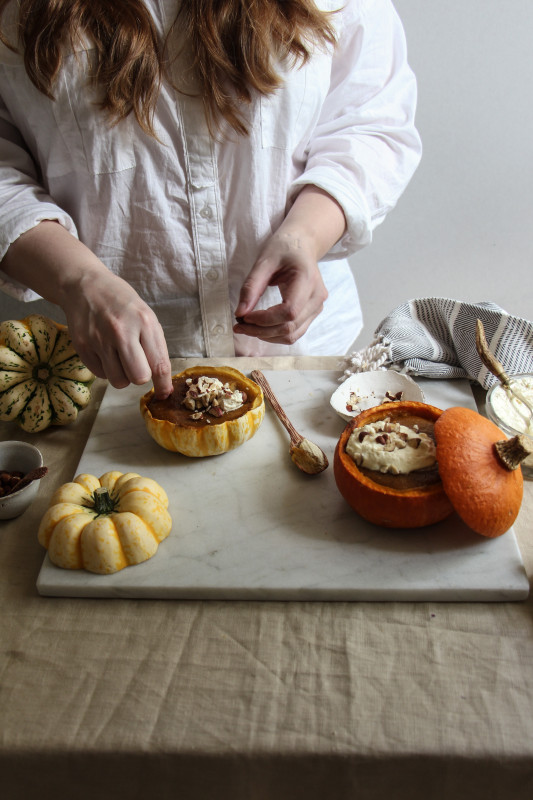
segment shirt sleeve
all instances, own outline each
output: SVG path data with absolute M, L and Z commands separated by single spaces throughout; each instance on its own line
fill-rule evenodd
M 329 259 L 347 256 L 370 243 L 373 230 L 396 204 L 416 169 L 421 157 L 421 141 L 414 122 L 417 97 L 416 79 L 408 64 L 405 36 L 401 22 L 390 0 L 347 0 L 342 11 L 337 45 L 333 58 L 330 88 L 309 146 L 305 172 L 291 185 L 294 193 L 306 184 L 314 184 L 334 197 L 343 209 L 347 223 L 346 233 L 328 254 Z
M 58 206 L 39 183 L 35 164 L 1 97 L 0 98 L 0 260 L 4 257 L 10 245 L 22 234 L 44 220 L 56 220 L 77 238 L 76 227 L 71 217 Z M 39 299 L 39 295 L 5 274 L 0 269 L 0 289 L 16 299 L 24 301 Z

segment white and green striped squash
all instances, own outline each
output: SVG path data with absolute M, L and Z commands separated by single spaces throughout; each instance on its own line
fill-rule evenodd
M 15 421 L 24 431 L 39 432 L 53 425 L 67 425 L 76 419 L 79 411 L 88 405 L 91 396 L 90 386 L 95 376 L 82 362 L 76 352 L 66 327 L 42 315 L 34 314 L 20 320 L 8 320 L 0 323 L 0 421 Z

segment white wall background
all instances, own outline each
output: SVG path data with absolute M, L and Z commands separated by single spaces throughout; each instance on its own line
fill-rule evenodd
M 473 301 L 492 300 L 511 313 L 533 320 L 533 0 L 394 0 L 406 30 L 410 62 L 418 77 L 419 99 L 417 122 L 425 149 L 420 167 L 395 210 L 375 232 L 373 244 L 354 257 L 353 264 L 365 316 L 365 328 L 354 344 L 358 349 L 369 343 L 378 324 L 389 311 L 404 300 L 418 296 L 446 296 Z M 0 319 L 23 317 L 30 308 L 0 294 Z M 42 311 L 62 320 L 58 308 L 41 302 L 31 305 L 32 311 Z
M 352 262 L 360 293 L 366 326 L 354 344 L 358 348 L 368 344 L 378 323 L 398 304 L 415 296 L 444 296 L 472 301 L 491 300 L 510 313 L 533 320 L 533 0 L 393 0 L 406 30 L 409 60 L 417 76 L 419 92 L 417 123 L 425 149 L 420 167 L 394 211 L 375 232 L 373 243 L 354 257 Z

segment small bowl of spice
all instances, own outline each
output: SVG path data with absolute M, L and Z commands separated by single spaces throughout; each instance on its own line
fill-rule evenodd
M 43 466 L 43 460 L 41 452 L 34 446 L 28 443 L 20 441 L 6 441 L 0 443 L 0 519 L 10 519 L 18 516 L 24 512 L 34 500 L 39 490 L 40 480 L 47 472 L 47 468 Z
M 526 435 L 533 441 L 533 417 L 527 406 L 518 398 L 523 397 L 529 405 L 533 404 L 533 374 L 508 375 L 513 392 L 509 392 L 501 383 L 495 383 L 488 391 L 486 398 L 486 408 L 487 416 L 509 437 L 513 437 L 519 434 Z M 525 479 L 533 480 L 533 455 L 529 455 L 520 465 Z

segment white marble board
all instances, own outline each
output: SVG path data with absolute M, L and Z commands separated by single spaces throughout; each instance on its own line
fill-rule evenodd
M 192 459 L 164 450 L 149 437 L 137 406 L 142 392 L 137 386 L 118 391 L 108 387 L 77 471 L 100 475 L 111 469 L 139 472 L 160 482 L 169 495 L 173 529 L 151 560 L 108 576 L 58 569 L 45 557 L 37 582 L 39 594 L 53 596 L 145 598 L 366 601 L 504 601 L 525 599 L 530 589 L 513 530 L 492 541 L 470 531 L 456 515 L 437 525 L 415 530 L 391 531 L 365 523 L 346 503 L 335 488 L 332 463 L 335 444 L 345 424 L 328 404 L 340 373 L 319 371 L 265 373 L 297 430 L 320 445 L 330 460 L 330 467 L 318 476 L 305 476 L 289 461 L 289 437 L 269 407 L 257 435 L 235 451 L 205 459 Z M 452 405 L 475 405 L 468 382 L 419 381 L 427 401 L 442 408 Z

